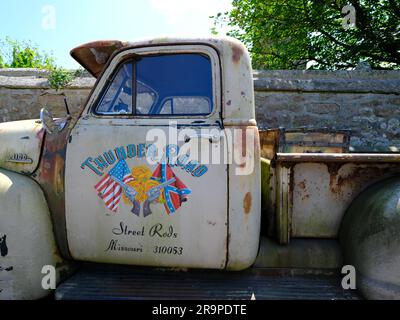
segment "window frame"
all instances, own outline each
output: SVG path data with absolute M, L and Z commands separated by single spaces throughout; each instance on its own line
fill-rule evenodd
M 118 74 L 125 64 L 132 63 L 132 78 L 131 82 L 132 100 L 136 99 L 136 93 L 133 97 L 133 92 L 136 92 L 136 80 L 134 83 L 133 78 L 135 74 L 135 59 L 127 59 L 127 60 L 120 62 L 116 67 L 114 72 L 110 76 L 107 80 L 107 82 L 104 86 L 95 102 L 93 106 L 93 113 L 99 116 L 117 116 L 122 115 L 126 116 L 133 115 L 135 110 L 134 111 L 135 106 L 134 101 L 131 101 L 132 105 L 131 107 L 132 109 L 131 113 L 111 113 L 98 112 L 97 107 L 98 109 L 99 105 L 105 97 L 107 93 Z M 115 101 L 116 99 L 112 100 Z
M 112 62 L 104 73 L 98 84 L 103 88 L 99 90 L 95 98 L 89 106 L 87 112 L 97 118 L 101 118 L 105 119 L 116 118 L 139 119 L 143 118 L 162 119 L 168 118 L 173 119 L 192 118 L 210 118 L 217 114 L 221 114 L 220 95 L 220 83 L 221 79 L 220 60 L 216 49 L 206 44 L 186 44 L 182 45 L 167 45 L 162 48 L 145 47 L 136 49 L 132 48 L 128 50 L 123 51 L 114 57 L 115 63 Z M 178 55 L 180 54 L 194 54 L 206 56 L 210 61 L 212 88 L 212 108 L 210 113 L 188 114 L 136 114 L 137 82 L 136 69 L 138 61 L 143 57 L 170 55 Z M 103 97 L 114 80 L 123 64 L 132 62 L 132 113 L 108 114 L 98 113 L 96 110 Z M 157 92 L 157 98 L 154 103 L 159 99 Z M 103 77 L 105 82 L 101 84 Z

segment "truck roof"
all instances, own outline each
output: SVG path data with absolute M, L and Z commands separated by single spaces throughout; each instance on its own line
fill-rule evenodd
M 127 42 L 116 40 L 103 40 L 86 43 L 71 50 L 70 55 L 90 73 L 95 77 L 98 78 L 109 59 L 114 53 L 122 49 L 132 48 L 144 46 L 151 46 L 175 44 L 195 43 L 200 44 L 213 44 L 217 47 L 230 45 L 241 51 L 243 46 L 240 42 L 233 38 L 218 36 L 220 37 L 200 38 L 184 38 L 168 37 L 147 39 L 135 42 Z

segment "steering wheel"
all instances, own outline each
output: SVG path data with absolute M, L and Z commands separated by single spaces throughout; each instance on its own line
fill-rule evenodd
M 123 102 L 121 98 L 119 98 L 118 104 L 114 106 L 113 110 L 120 113 L 128 113 L 129 106 Z

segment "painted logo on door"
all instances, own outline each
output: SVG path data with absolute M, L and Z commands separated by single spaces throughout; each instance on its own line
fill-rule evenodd
M 98 195 L 107 209 L 112 213 L 117 213 L 122 203 L 131 206 L 130 210 L 134 215 L 146 217 L 152 214 L 151 204 L 162 204 L 166 214 L 173 215 L 181 207 L 183 203 L 190 200 L 188 196 L 191 194 L 191 189 L 173 172 L 178 168 L 194 177 L 202 177 L 208 170 L 207 166 L 201 165 L 196 161 L 191 160 L 188 154 L 178 155 L 179 148 L 175 145 L 167 145 L 163 153 L 165 157 L 152 168 L 146 165 L 142 165 L 130 167 L 127 162 L 130 158 L 141 158 L 148 157 L 150 153 L 156 153 L 157 150 L 154 145 L 139 144 L 137 145 L 129 145 L 125 147 L 118 147 L 113 150 L 109 150 L 95 157 L 88 157 L 81 165 L 82 169 L 88 168 L 101 178 L 94 186 L 94 190 Z
M 152 212 L 150 206 L 153 203 L 162 203 L 167 214 L 174 214 L 181 206 L 183 202 L 187 201 L 187 196 L 192 192 L 175 174 L 170 165 L 164 162 L 158 165 L 152 173 L 150 168 L 144 165 L 134 167 L 130 169 L 125 160 L 119 160 L 114 166 L 94 187 L 99 196 L 110 211 L 117 213 L 121 201 L 132 206 L 131 212 L 140 217 L 141 211 L 144 217 L 149 216 Z

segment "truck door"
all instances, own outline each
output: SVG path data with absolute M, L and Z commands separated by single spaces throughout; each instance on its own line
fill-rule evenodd
M 227 165 L 222 161 L 195 158 L 193 150 L 224 150 L 224 139 L 219 134 L 221 127 L 221 96 L 219 59 L 215 50 L 205 45 L 180 45 L 126 50 L 116 55 L 98 82 L 80 119 L 72 130 L 67 149 L 65 186 L 66 202 L 66 223 L 68 243 L 71 254 L 75 259 L 96 262 L 159 266 L 214 268 L 224 268 L 227 261 Z

